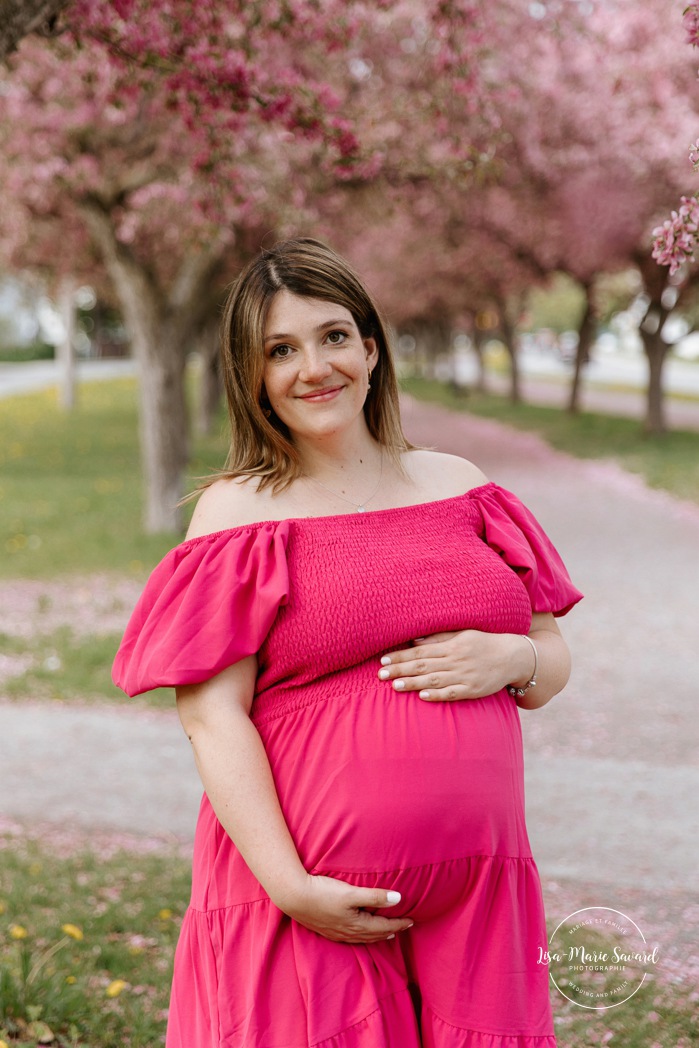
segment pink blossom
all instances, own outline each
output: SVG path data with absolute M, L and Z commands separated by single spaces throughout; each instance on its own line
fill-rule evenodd
M 690 45 L 699 46 L 699 2 L 696 0 L 688 5 L 683 14 L 683 23 L 687 36 L 687 41 Z
M 691 198 L 682 197 L 679 211 L 672 211 L 671 218 L 653 230 L 653 258 L 660 264 L 669 266 L 670 274 L 674 274 L 682 264 L 694 260 L 694 252 L 697 246 L 699 226 L 699 200 L 696 196 Z

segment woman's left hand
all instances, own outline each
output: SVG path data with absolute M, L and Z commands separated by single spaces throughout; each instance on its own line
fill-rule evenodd
M 395 651 L 384 657 L 390 659 L 389 663 L 382 666 L 378 673 L 380 679 L 389 682 L 396 691 L 417 691 L 420 698 L 429 701 L 447 701 L 475 699 L 495 694 L 509 683 L 512 666 L 513 640 L 521 645 L 521 639 L 509 634 L 494 634 L 473 630 L 436 633 L 414 641 L 412 647 Z

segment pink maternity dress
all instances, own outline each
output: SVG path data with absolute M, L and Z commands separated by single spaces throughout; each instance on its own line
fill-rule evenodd
M 403 901 L 384 913 L 414 918 L 413 929 L 374 945 L 336 944 L 297 924 L 271 903 L 203 797 L 196 834 L 192 894 L 176 953 L 167 1048 L 549 1048 L 555 1048 L 546 967 L 536 962 L 547 941 L 540 884 L 525 828 L 522 744 L 518 708 L 506 690 L 479 700 L 429 703 L 377 679 L 381 656 L 433 632 L 466 629 L 527 634 L 532 611 L 564 613 L 580 599 L 557 553 L 533 516 L 516 497 L 492 482 L 459 496 L 412 506 L 353 514 L 255 523 L 184 541 L 156 567 L 131 618 L 115 664 L 115 681 L 128 693 L 203 681 L 245 656 L 258 653 L 259 671 L 251 714 L 269 758 L 283 811 L 305 869 L 360 885 L 399 890 Z

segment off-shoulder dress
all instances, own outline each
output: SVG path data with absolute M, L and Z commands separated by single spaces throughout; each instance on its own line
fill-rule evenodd
M 306 870 L 366 886 L 397 889 L 403 901 L 386 913 L 413 917 L 412 929 L 372 946 L 335 943 L 297 924 L 272 904 L 203 797 L 195 837 L 192 896 L 176 951 L 167 1048 L 528 1048 L 555 1048 L 546 966 L 538 962 L 546 937 L 540 882 L 525 827 L 522 742 L 518 708 L 506 690 L 473 701 L 427 702 L 377 679 L 381 656 L 437 631 L 466 629 L 527 634 L 533 611 L 565 614 L 581 597 L 540 524 L 515 496 L 491 482 L 458 496 L 422 504 L 371 512 L 255 523 L 184 541 L 155 568 L 131 618 L 115 662 L 114 681 L 131 696 L 156 687 L 202 682 L 243 657 L 257 652 L 259 669 L 251 715 L 266 748 L 284 815 Z

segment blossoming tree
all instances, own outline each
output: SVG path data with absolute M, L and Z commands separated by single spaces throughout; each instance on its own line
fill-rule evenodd
M 576 406 L 581 364 L 594 313 L 594 289 L 598 276 L 618 268 L 635 267 L 643 282 L 648 311 L 640 330 L 648 363 L 648 388 L 644 428 L 651 433 L 666 429 L 662 388 L 663 367 L 669 347 L 663 335 L 669 300 L 680 306 L 693 278 L 687 270 L 684 282 L 658 280 L 650 262 L 649 233 L 673 197 L 686 184 L 687 172 L 677 152 L 697 119 L 692 84 L 696 74 L 681 44 L 680 31 L 668 26 L 665 0 L 648 0 L 643 5 L 622 1 L 591 6 L 581 35 L 563 33 L 543 35 L 527 47 L 528 62 L 520 96 L 527 108 L 514 106 L 509 127 L 514 147 L 509 192 L 519 204 L 509 212 L 508 236 L 540 256 L 547 249 L 548 264 L 573 276 L 586 293 L 587 305 L 581 321 L 579 350 L 570 404 Z M 514 66 L 525 69 L 523 43 Z
M 194 3 L 190 0 L 75 0 L 64 15 L 64 31 L 50 46 L 25 39 L 2 82 L 2 164 L 14 207 L 0 218 L 5 254 L 19 264 L 54 252 L 56 265 L 79 268 L 81 261 L 70 252 L 56 251 L 56 226 L 63 244 L 84 244 L 85 230 L 111 278 L 130 332 L 140 372 L 141 428 L 148 530 L 178 528 L 177 504 L 188 450 L 183 375 L 186 351 L 212 309 L 230 264 L 239 259 L 251 230 L 259 243 L 265 231 L 283 228 L 291 215 L 304 213 L 305 200 L 318 172 L 302 168 L 316 143 L 324 180 L 365 181 L 390 166 L 378 149 L 362 149 L 342 106 L 359 90 L 365 65 L 352 46 L 355 39 L 399 57 L 394 69 L 418 68 L 408 60 L 416 49 L 421 70 L 426 62 L 445 72 L 443 99 L 456 87 L 477 94 L 470 56 L 480 44 L 476 3 L 454 5 L 437 0 L 365 3 L 330 0 L 321 6 L 311 0 Z M 471 148 L 453 137 L 450 152 L 460 161 Z M 431 96 L 422 90 L 423 106 L 432 105 Z

